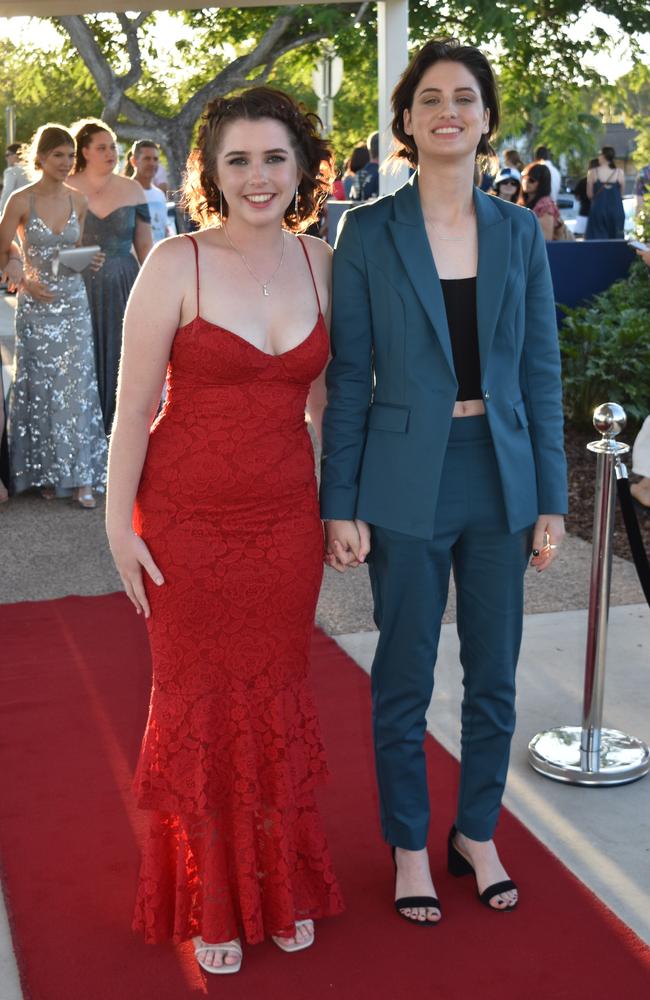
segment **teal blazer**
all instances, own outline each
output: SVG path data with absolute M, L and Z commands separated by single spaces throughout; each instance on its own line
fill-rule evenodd
M 426 234 L 416 175 L 394 194 L 346 212 L 336 245 L 333 267 L 332 358 L 327 374 L 328 403 L 324 417 L 320 515 L 325 519 L 359 519 L 417 537 L 431 538 L 443 462 L 458 388 L 442 290 Z M 560 362 L 553 290 L 543 235 L 534 213 L 473 189 L 478 228 L 477 313 L 482 392 L 497 459 L 510 531 L 515 532 L 533 524 L 540 514 L 561 514 L 567 511 L 566 463 L 564 458 Z

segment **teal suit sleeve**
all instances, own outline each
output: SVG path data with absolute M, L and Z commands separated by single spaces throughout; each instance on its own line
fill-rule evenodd
M 530 219 L 535 229 L 530 254 L 526 295 L 525 336 L 520 369 L 520 382 L 528 419 L 536 469 L 539 512 L 543 514 L 566 514 L 568 509 L 568 498 L 566 460 L 564 455 L 561 368 L 554 295 L 544 238 L 537 219 L 531 212 Z
M 320 498 L 322 519 L 353 519 L 356 513 L 359 475 L 365 444 L 367 415 L 372 396 L 372 321 L 365 261 L 356 214 L 353 210 L 345 215 L 333 259 L 333 285 L 331 339 L 332 358 L 327 373 L 327 405 L 323 421 L 323 450 Z

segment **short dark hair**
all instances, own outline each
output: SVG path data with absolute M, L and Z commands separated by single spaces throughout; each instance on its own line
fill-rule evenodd
M 261 86 L 248 89 L 235 96 L 226 98 L 220 97 L 209 103 L 204 113 L 198 135 L 198 144 L 188 158 L 186 177 L 183 188 L 182 203 L 194 220 L 205 226 L 215 218 L 223 223 L 228 216 L 228 206 L 219 189 L 216 170 L 217 156 L 226 126 L 240 120 L 255 121 L 269 119 L 281 123 L 287 130 L 297 163 L 302 173 L 297 196 L 297 205 L 292 201 L 285 211 L 283 224 L 292 231 L 303 231 L 316 221 L 330 193 L 334 175 L 331 149 L 328 142 L 321 137 L 322 123 L 317 115 L 302 108 L 288 94 L 270 87 Z
M 534 152 L 534 158 L 537 160 L 551 160 L 550 150 L 544 145 L 539 145 Z
M 143 149 L 152 148 L 160 152 L 160 147 L 155 141 L 147 139 L 135 140 L 130 149 L 126 158 L 126 162 L 124 168 L 124 176 L 131 177 L 135 176 L 135 170 L 131 163 L 131 157 L 136 157 Z
M 20 153 L 22 146 L 18 142 L 9 144 L 6 148 L 6 153 L 16 155 Z
M 159 151 L 160 147 L 155 141 L 148 139 L 139 139 L 133 143 L 129 151 L 129 156 L 136 156 L 142 149 L 149 148 L 153 148 Z
M 472 73 L 479 86 L 484 106 L 489 110 L 488 132 L 482 135 L 476 151 L 477 156 L 495 155 L 489 139 L 497 132 L 500 118 L 499 103 L 496 81 L 488 60 L 478 48 L 461 44 L 456 38 L 430 40 L 417 52 L 402 75 L 392 94 L 394 150 L 389 158 L 395 160 L 405 160 L 414 168 L 418 162 L 418 152 L 413 138 L 404 132 L 404 111 L 412 107 L 415 92 L 424 74 L 431 66 L 440 61 L 460 62 Z
M 606 159 L 611 169 L 616 169 L 615 157 L 616 153 L 614 147 L 610 146 L 603 146 L 600 151 L 602 156 Z
M 522 176 L 522 189 L 520 197 L 520 203 L 531 209 L 535 206 L 540 199 L 551 195 L 551 174 L 549 169 L 545 164 L 534 162 L 527 165 Z M 534 194 L 529 200 L 523 187 L 523 181 L 524 177 L 528 177 L 537 182 L 537 188 Z
M 353 150 L 349 159 L 349 170 L 356 173 L 367 165 L 370 159 L 370 154 L 367 145 L 364 143 L 359 143 Z
M 524 167 L 523 161 L 519 152 L 516 148 L 512 147 L 511 148 L 505 149 L 503 153 L 503 158 L 505 162 L 513 166 L 521 171 Z

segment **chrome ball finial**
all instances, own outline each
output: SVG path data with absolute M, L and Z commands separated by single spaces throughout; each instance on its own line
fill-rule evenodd
M 626 414 L 622 406 L 616 403 L 608 402 L 597 407 L 594 412 L 593 419 L 594 428 L 606 439 L 611 439 L 616 437 L 625 428 L 627 420 Z

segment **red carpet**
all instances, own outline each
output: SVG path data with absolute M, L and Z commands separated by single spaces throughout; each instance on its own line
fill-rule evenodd
M 202 978 L 188 947 L 146 947 L 129 931 L 138 861 L 138 817 L 130 801 L 130 778 L 145 721 L 149 687 L 148 649 L 142 624 L 123 595 L 0 606 L 0 858 L 25 995 L 32 1000 L 168 1000 L 202 995 L 250 1000 L 500 1000 L 597 1000 L 608 996 L 644 1000 L 650 995 L 650 951 L 582 886 L 511 815 L 503 815 L 498 841 L 521 888 L 523 901 L 513 915 L 490 914 L 476 900 L 471 879 L 453 880 L 444 873 L 444 841 L 454 809 L 457 763 L 432 740 L 428 740 L 432 795 L 440 806 L 430 840 L 436 883 L 445 909 L 442 926 L 429 930 L 410 927 L 391 910 L 392 866 L 378 833 L 369 722 L 369 683 L 364 673 L 321 633 L 315 633 L 313 673 L 334 778 L 320 799 L 348 908 L 344 917 L 320 923 L 314 949 L 287 956 L 268 943 L 247 950 L 239 976 Z

